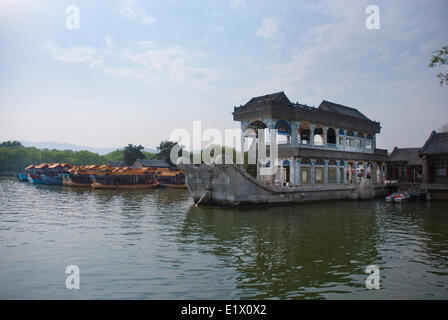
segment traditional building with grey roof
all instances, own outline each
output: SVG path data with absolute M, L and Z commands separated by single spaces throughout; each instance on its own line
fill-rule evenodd
M 439 185 L 439 189 L 444 188 L 448 191 L 448 173 L 447 169 L 448 165 L 448 132 L 439 132 L 433 131 L 421 149 L 419 154 L 423 162 L 423 183 L 427 185 L 431 184 L 434 186 L 425 186 L 428 187 L 435 188 L 435 185 Z M 448 200 L 448 192 L 445 193 L 445 196 Z
M 174 170 L 177 168 L 168 161 L 167 160 L 149 159 L 138 159 L 134 162 L 133 167 L 136 168 L 143 168 L 147 167 L 156 169 L 159 168 L 166 168 Z
M 395 147 L 390 155 L 387 160 L 387 174 L 388 180 L 395 180 L 400 182 L 421 183 L 422 179 L 422 166 L 423 162 L 419 155 L 420 147 L 412 148 L 399 148 Z
M 112 167 L 122 167 L 127 166 L 127 165 L 125 161 L 109 161 L 106 163 Z
M 374 180 L 375 184 L 380 179 L 384 182 L 384 163 L 387 159 L 387 150 L 376 149 L 376 135 L 380 133 L 381 129 L 380 123 L 370 119 L 357 109 L 324 100 L 317 108 L 298 103 L 291 102 L 284 92 L 275 93 L 252 98 L 244 105 L 234 108 L 233 118 L 241 123 L 241 129 L 243 133 L 242 144 L 249 138 L 258 139 L 258 129 L 266 130 L 277 129 L 279 136 L 279 155 L 282 165 L 277 174 L 268 183 L 287 185 L 343 183 L 359 183 L 362 178 Z

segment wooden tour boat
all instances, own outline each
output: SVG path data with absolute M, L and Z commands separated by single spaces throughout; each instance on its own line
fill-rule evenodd
M 172 188 L 183 189 L 187 189 L 187 187 L 185 183 L 185 176 L 183 172 L 181 171 L 159 171 L 157 175 L 157 180 L 161 185 L 163 187 Z
M 90 179 L 92 183 L 91 185 L 93 189 L 109 189 L 113 190 L 124 189 L 148 189 L 155 188 L 159 187 L 160 183 L 156 179 L 156 171 L 151 169 L 145 168 L 136 169 L 128 167 L 118 167 L 120 168 L 115 168 L 105 175 L 91 175 Z

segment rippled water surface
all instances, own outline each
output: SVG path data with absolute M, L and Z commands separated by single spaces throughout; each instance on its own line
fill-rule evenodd
M 0 179 L 0 299 L 99 299 L 103 298 L 124 299 L 286 299 L 309 298 L 366 299 L 442 299 L 448 299 L 448 203 L 415 201 L 400 205 L 385 204 L 383 200 L 331 202 L 284 206 L 269 206 L 230 208 L 194 208 L 188 192 L 183 190 L 103 191 L 32 185 L 9 179 Z M 81 271 L 80 290 L 67 290 L 65 268 L 69 265 L 77 265 Z M 366 290 L 366 267 L 373 264 L 379 266 L 381 278 L 379 290 Z

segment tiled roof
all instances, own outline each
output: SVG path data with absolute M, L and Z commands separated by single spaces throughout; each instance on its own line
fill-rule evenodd
M 319 105 L 319 109 L 337 113 L 348 116 L 362 119 L 371 120 L 366 117 L 366 116 L 356 109 L 339 104 L 338 104 L 324 100 L 323 100 L 321 104 Z
M 347 116 L 360 119 L 371 121 L 371 120 L 355 108 L 349 107 L 339 104 L 324 100 L 321 103 L 318 108 L 313 108 L 305 105 L 297 104 L 293 104 L 286 95 L 283 91 L 279 92 L 251 98 L 243 107 L 263 107 L 286 106 L 294 106 L 337 113 L 341 115 Z
M 113 167 L 118 167 L 125 166 L 125 162 L 123 161 L 108 161 L 107 164 Z
M 137 161 L 144 167 L 165 168 L 173 167 L 172 166 L 168 161 L 164 160 L 143 159 L 138 159 L 134 165 L 135 167 L 137 163 Z
M 245 107 L 267 106 L 289 105 L 291 105 L 291 103 L 283 91 L 275 93 L 262 96 L 254 97 L 250 100 L 250 101 L 245 104 Z
M 387 161 L 390 162 L 407 162 L 412 160 L 414 164 L 415 163 L 419 163 L 420 161 L 416 162 L 413 160 L 420 160 L 419 156 L 419 152 L 421 148 L 399 148 L 395 147 L 393 151 L 390 155 Z
M 448 132 L 444 132 L 438 133 L 435 131 L 433 131 L 430 136 L 421 149 L 420 154 L 424 155 L 437 154 L 448 154 Z

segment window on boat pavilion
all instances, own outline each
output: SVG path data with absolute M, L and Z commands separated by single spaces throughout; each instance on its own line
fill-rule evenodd
M 307 184 L 311 183 L 311 167 L 301 167 L 300 169 L 301 179 L 301 183 L 303 184 Z
M 354 139 L 352 138 L 348 138 L 346 139 L 347 141 L 347 146 L 350 147 L 354 147 Z
M 334 129 L 332 128 L 328 128 L 327 133 L 327 143 L 330 144 L 336 144 L 336 133 Z
M 337 183 L 337 168 L 335 167 L 328 167 L 328 183 Z
M 328 167 L 328 183 L 337 183 L 337 164 L 335 160 L 329 160 Z
M 323 135 L 323 129 L 319 127 L 318 127 L 314 129 L 314 144 L 317 145 L 323 145 L 323 140 L 324 142 Z
M 361 149 L 362 147 L 363 149 L 363 140 L 359 139 L 357 139 L 357 147 Z
M 315 167 L 315 178 L 316 184 L 323 184 L 324 182 L 324 167 Z

